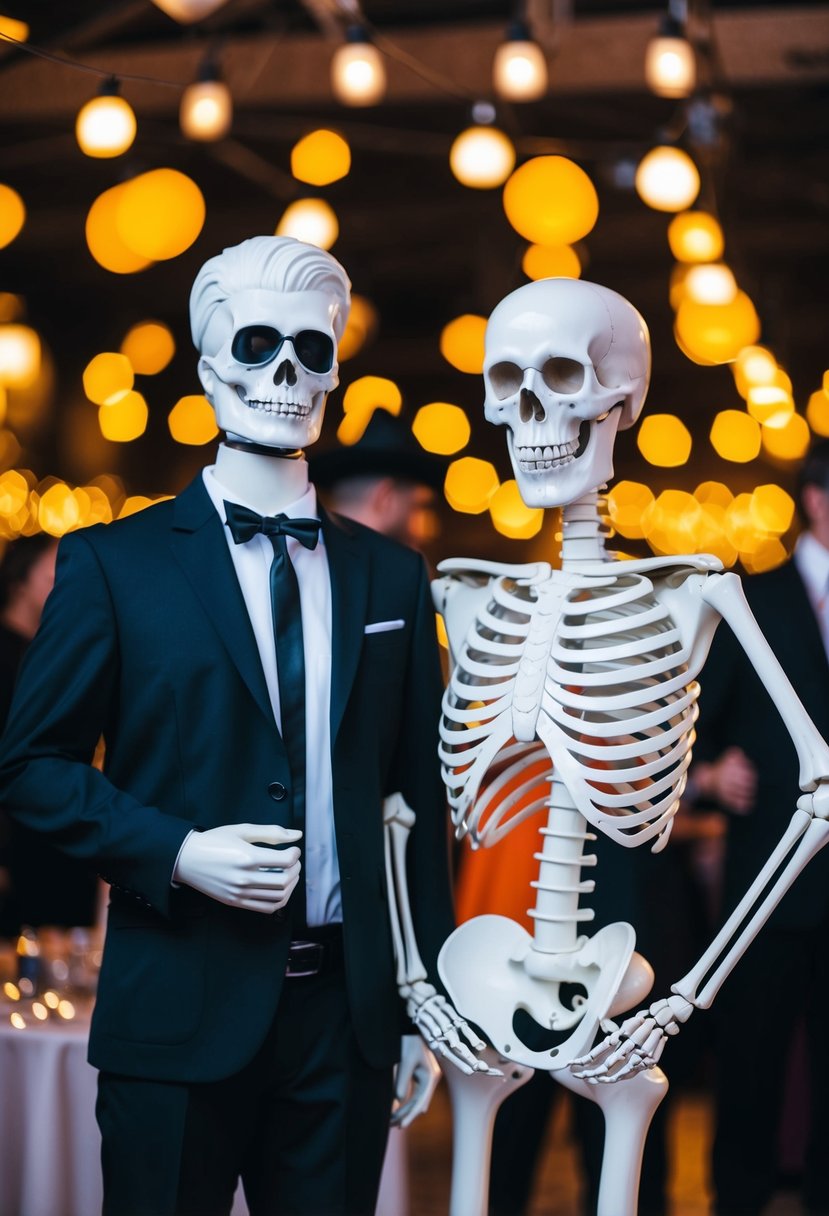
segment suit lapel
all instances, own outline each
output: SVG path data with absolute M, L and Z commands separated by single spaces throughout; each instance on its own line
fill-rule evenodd
M 175 501 L 171 542 L 173 551 L 203 608 L 213 624 L 220 639 L 256 702 L 271 724 L 275 725 L 265 677 L 250 620 L 224 534 L 221 521 L 199 475 Z
M 332 742 L 336 737 L 353 683 L 363 643 L 369 580 L 369 565 L 367 555 L 363 547 L 357 544 L 355 534 L 349 531 L 347 521 L 341 521 L 321 510 L 322 530 L 328 559 L 332 593 L 332 674 L 331 697 L 331 734 Z

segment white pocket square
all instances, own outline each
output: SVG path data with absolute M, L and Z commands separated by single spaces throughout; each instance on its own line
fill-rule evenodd
M 364 631 L 366 635 L 370 634 L 379 633 L 402 629 L 405 625 L 404 619 L 396 619 L 394 620 L 382 621 L 366 625 Z

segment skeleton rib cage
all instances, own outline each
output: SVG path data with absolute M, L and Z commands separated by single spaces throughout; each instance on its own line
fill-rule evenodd
M 472 624 L 444 697 L 439 754 L 457 836 L 469 835 L 473 846 L 494 844 L 524 819 L 550 805 L 550 783 L 554 777 L 566 786 L 578 810 L 592 825 L 625 846 L 634 846 L 658 838 L 653 850 L 665 847 L 684 786 L 697 711 L 698 684 L 688 669 L 689 654 L 666 605 L 660 601 L 648 576 L 615 570 L 596 577 L 555 572 L 542 581 L 529 582 L 503 577 L 492 580 L 489 601 Z

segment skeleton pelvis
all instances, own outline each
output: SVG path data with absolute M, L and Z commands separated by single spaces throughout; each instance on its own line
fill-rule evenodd
M 462 924 L 446 941 L 438 957 L 439 974 L 455 1007 L 466 1018 L 478 1025 L 497 1051 L 514 1062 L 549 1071 L 559 1070 L 591 1048 L 601 1019 L 608 1015 L 634 953 L 635 933 L 631 925 L 621 922 L 606 926 L 570 953 L 544 954 L 533 949 L 533 938 L 516 922 L 497 915 L 483 915 Z

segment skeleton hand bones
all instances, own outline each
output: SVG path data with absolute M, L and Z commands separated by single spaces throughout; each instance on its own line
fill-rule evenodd
M 695 1006 L 680 996 L 675 995 L 655 1002 L 648 1008 L 627 1019 L 620 1027 L 614 1026 L 604 1040 L 584 1056 L 573 1061 L 570 1066 L 573 1075 L 591 1083 L 614 1082 L 654 1066 L 658 1063 L 668 1037 L 679 1033 L 680 1025 L 687 1021 Z
M 406 1003 L 407 1014 L 428 1045 L 431 1051 L 447 1060 L 465 1074 L 480 1072 L 492 1076 L 502 1076 L 500 1070 L 490 1068 L 485 1061 L 475 1056 L 469 1045 L 478 1053 L 487 1046 L 446 999 L 429 983 L 424 980 L 418 980 L 412 983 L 404 983 L 399 990 Z

